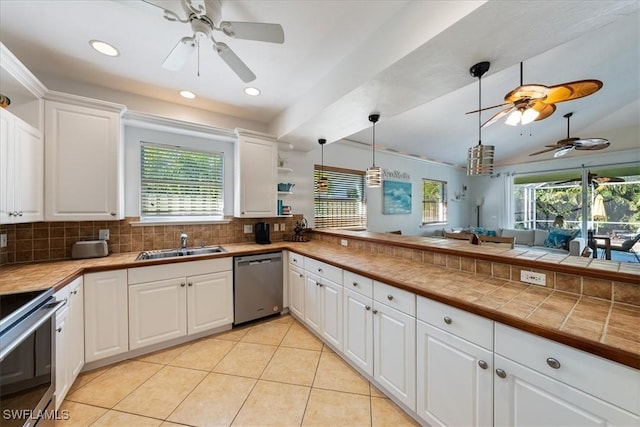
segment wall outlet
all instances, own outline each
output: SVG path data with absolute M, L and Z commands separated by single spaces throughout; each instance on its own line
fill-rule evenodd
M 280 225 L 280 229 L 281 231 L 285 231 L 285 223 L 281 223 Z
M 348 240 L 346 239 L 341 239 L 341 242 L 340 242 L 342 246 L 346 246 L 344 247 L 348 246 Z
M 540 273 L 528 271 L 521 270 L 520 280 L 523 282 L 533 284 L 533 285 L 544 286 L 546 285 L 546 276 L 544 273 Z
M 0 234 L 0 248 L 8 247 L 7 246 L 7 234 Z
M 273 231 L 276 232 L 280 230 L 280 227 L 278 223 L 275 223 L 273 227 Z
M 99 237 L 98 235 L 99 240 L 109 240 L 109 229 L 100 229 L 99 232 Z
M 252 225 L 250 224 L 246 225 L 244 225 L 244 232 L 245 234 L 252 233 L 253 229 L 252 230 Z

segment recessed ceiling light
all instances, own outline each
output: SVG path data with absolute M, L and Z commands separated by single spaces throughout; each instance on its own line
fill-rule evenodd
M 92 48 L 101 53 L 105 55 L 114 57 L 119 55 L 119 51 L 111 45 L 105 42 L 97 40 L 91 40 L 89 43 Z
M 244 89 L 244 90 L 247 95 L 253 96 L 257 96 L 261 93 L 260 90 L 254 87 L 248 87 Z
M 196 96 L 193 92 L 185 90 L 180 91 L 180 93 L 181 96 L 188 99 L 192 99 L 196 98 Z

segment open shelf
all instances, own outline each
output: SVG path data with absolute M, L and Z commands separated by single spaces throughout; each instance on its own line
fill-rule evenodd
M 282 167 L 278 167 L 277 169 L 279 173 L 289 173 L 293 172 L 293 169 L 289 168 Z
M 294 192 L 288 191 L 289 192 L 283 191 L 278 191 L 278 194 L 281 195 L 292 195 L 293 193 Z

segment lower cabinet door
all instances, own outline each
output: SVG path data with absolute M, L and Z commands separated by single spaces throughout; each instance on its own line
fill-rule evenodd
M 374 301 L 373 311 L 374 335 L 374 377 L 388 392 L 392 394 L 413 411 L 416 409 L 416 373 L 415 369 L 416 357 L 416 334 L 416 322 L 415 318 L 378 302 Z
M 58 409 L 70 387 L 70 377 L 68 357 L 69 342 L 68 321 L 69 309 L 65 307 L 56 313 L 55 324 L 56 329 L 55 355 L 55 371 L 56 375 L 55 394 L 55 408 Z
M 290 312 L 301 320 L 304 320 L 305 279 L 302 270 L 296 267 L 291 266 L 289 269 L 289 308 Z
M 352 291 L 348 289 L 344 289 L 343 304 L 344 311 L 343 346 L 343 353 L 351 362 L 360 368 L 369 375 L 373 377 L 373 328 L 372 299 Z
M 320 288 L 321 298 L 321 334 L 323 338 L 337 350 L 342 352 L 343 348 L 343 287 L 326 279 L 322 281 Z
M 187 277 L 187 307 L 188 317 L 187 328 L 188 334 L 193 334 L 233 323 L 233 280 L 231 271 L 223 272 Z
M 305 310 L 304 311 L 304 321 L 307 326 L 319 333 L 321 333 L 321 310 L 320 278 L 313 274 L 307 272 L 305 276 L 304 303 Z
M 578 426 L 582 427 L 597 426 L 640 426 L 640 417 L 610 404 L 563 383 L 496 354 L 495 359 L 495 426 Z
M 417 414 L 431 426 L 492 426 L 493 420 L 493 353 L 472 343 L 421 321 L 417 321 Z
M 133 285 L 129 285 L 129 331 L 130 341 L 129 346 L 131 350 L 187 335 L 186 290 L 186 278 L 165 280 Z
M 69 354 L 70 382 L 74 381 L 84 366 L 85 357 L 84 348 L 84 304 L 83 279 L 79 278 L 70 284 L 69 303 Z

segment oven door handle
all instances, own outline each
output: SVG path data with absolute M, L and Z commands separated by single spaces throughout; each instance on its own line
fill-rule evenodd
M 55 314 L 56 311 L 66 304 L 66 299 L 45 304 L 39 309 L 22 321 L 29 323 L 15 332 L 18 336 L 14 337 L 11 331 L 6 335 L 0 338 L 0 361 L 4 360 L 7 355 L 27 338 L 31 334 L 35 331 L 51 317 Z M 6 340 L 10 342 L 3 342 Z

